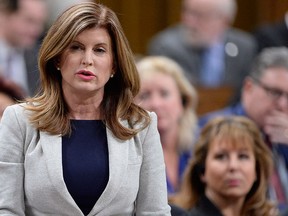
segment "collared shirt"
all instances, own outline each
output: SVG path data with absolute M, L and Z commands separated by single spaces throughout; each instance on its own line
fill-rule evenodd
M 211 87 L 215 87 L 220 86 L 223 82 L 224 78 L 225 64 L 225 58 L 224 43 L 217 43 L 212 46 L 206 49 L 203 54 L 202 61 L 201 71 L 200 75 L 201 85 L 204 86 Z

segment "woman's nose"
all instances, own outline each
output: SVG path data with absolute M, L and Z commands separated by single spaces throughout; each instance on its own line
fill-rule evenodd
M 229 161 L 229 168 L 234 170 L 234 169 L 238 168 L 239 164 L 239 161 L 237 157 L 231 157 Z
M 93 60 L 92 53 L 90 51 L 86 51 L 84 54 L 82 61 L 82 64 L 86 66 L 91 66 L 93 64 Z

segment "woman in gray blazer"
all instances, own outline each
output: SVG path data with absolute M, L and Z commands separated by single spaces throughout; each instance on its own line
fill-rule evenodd
M 156 117 L 155 113 L 149 113 L 133 103 L 133 99 L 139 90 L 139 79 L 134 62 L 134 58 L 115 13 L 103 5 L 94 3 L 82 3 L 67 9 L 53 24 L 44 39 L 39 54 L 39 65 L 42 88 L 37 95 L 24 103 L 11 106 L 5 110 L 0 127 L 0 215 L 36 216 L 53 215 L 70 216 L 95 215 L 99 216 L 126 215 L 171 215 L 167 197 L 164 160 L 157 127 Z

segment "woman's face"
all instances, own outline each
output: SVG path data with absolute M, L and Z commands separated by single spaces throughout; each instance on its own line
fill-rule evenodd
M 104 87 L 113 72 L 113 58 L 111 40 L 109 35 L 105 28 L 91 28 L 80 33 L 64 51 L 60 58 L 59 65 L 62 77 L 62 86 L 65 96 L 74 95 L 95 95 L 95 93 L 103 95 L 104 91 Z
M 175 127 L 178 127 L 179 120 L 183 114 L 183 108 L 182 101 L 178 86 L 175 81 L 170 75 L 159 73 L 153 73 L 153 76 L 145 76 L 141 77 L 141 87 L 140 92 L 137 98 L 137 101 L 143 108 L 156 113 L 158 118 L 158 128 L 160 132 L 165 131 L 174 130 Z
M 244 147 L 233 147 L 224 142 L 217 140 L 213 141 L 210 145 L 205 163 L 205 172 L 202 177 L 202 181 L 206 184 L 205 193 L 207 197 L 216 202 L 220 199 L 232 199 L 245 198 L 245 197 L 252 187 L 254 182 L 256 179 L 256 162 L 254 153 L 251 145 L 243 145 Z

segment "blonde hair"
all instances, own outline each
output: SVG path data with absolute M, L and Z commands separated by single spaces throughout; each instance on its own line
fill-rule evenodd
M 159 73 L 167 75 L 173 78 L 178 88 L 181 97 L 182 103 L 184 109 L 184 113 L 180 120 L 179 125 L 180 125 L 178 141 L 179 145 L 179 151 L 191 150 L 191 145 L 193 144 L 197 123 L 197 119 L 195 110 L 197 105 L 198 101 L 197 93 L 194 87 L 192 86 L 184 75 L 182 68 L 173 60 L 167 57 L 161 56 L 148 56 L 144 57 L 137 62 L 137 67 L 140 77 L 153 77 L 154 73 Z
M 41 89 L 37 95 L 33 98 L 29 99 L 27 109 L 32 111 L 30 119 L 37 129 L 55 134 L 69 134 L 71 131 L 70 121 L 68 115 L 68 109 L 62 94 L 61 82 L 62 80 L 61 74 L 57 71 L 55 62 L 78 34 L 87 29 L 96 27 L 106 29 L 111 38 L 112 44 L 115 74 L 113 78 L 109 80 L 105 86 L 105 90 L 103 100 L 100 106 L 103 120 L 108 128 L 110 128 L 116 137 L 123 140 L 131 138 L 138 132 L 149 124 L 150 118 L 147 112 L 133 103 L 133 99 L 138 92 L 140 87 L 140 81 L 135 64 L 133 55 L 116 14 L 111 10 L 103 5 L 91 2 L 86 2 L 72 6 L 62 13 L 51 27 L 43 41 L 39 54 L 39 58 L 38 62 L 39 66 L 41 82 Z M 121 118 L 129 121 L 129 128 L 124 127 L 120 122 Z M 141 128 L 133 129 L 133 125 L 141 121 Z
M 269 216 L 274 207 L 267 199 L 267 192 L 269 177 L 272 172 L 272 168 L 273 164 L 271 152 L 265 143 L 259 130 L 255 123 L 245 117 L 236 116 L 232 117 L 217 117 L 209 121 L 203 129 L 195 146 L 194 155 L 189 164 L 185 172 L 184 181 L 178 194 L 169 201 L 189 210 L 198 202 L 200 197 L 204 194 L 205 188 L 205 184 L 201 181 L 200 177 L 205 171 L 205 163 L 209 148 L 210 145 L 215 139 L 224 140 L 228 143 L 234 146 L 251 145 L 254 152 L 256 163 L 256 167 L 255 169 L 257 178 L 245 199 L 241 214 L 243 216 Z

